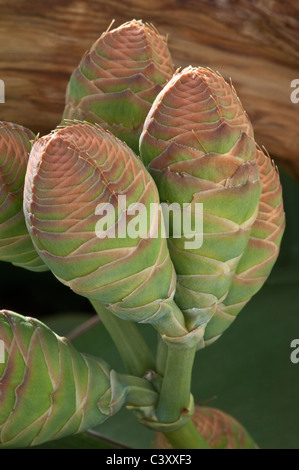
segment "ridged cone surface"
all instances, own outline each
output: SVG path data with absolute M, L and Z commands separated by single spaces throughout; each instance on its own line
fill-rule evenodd
M 190 204 L 194 213 L 195 203 L 203 203 L 203 243 L 200 248 L 190 249 L 185 247 L 186 237 L 178 238 L 170 237 L 167 242 L 177 275 L 176 302 L 183 312 L 189 329 L 199 325 L 205 325 L 215 313 L 217 307 L 227 296 L 236 269 L 246 247 L 252 225 L 256 217 L 261 188 L 256 160 L 256 149 L 252 127 L 233 88 L 218 74 L 208 69 L 188 67 L 173 77 L 156 99 L 146 120 L 140 140 L 141 158 L 154 178 L 158 188 L 161 200 L 169 203 Z
M 158 192 L 153 180 L 140 161 L 129 147 L 99 127 L 84 123 L 77 123 L 58 130 L 36 142 L 31 151 L 25 185 L 24 210 L 29 231 L 39 254 L 59 280 L 68 286 L 77 293 L 102 303 L 111 311 L 123 318 L 135 321 L 148 321 L 152 316 L 163 314 L 173 296 L 175 287 L 175 272 L 168 252 L 166 239 L 161 237 L 163 222 L 161 214 L 149 210 L 151 203 L 159 204 Z M 129 224 L 134 224 L 135 215 L 128 215 L 129 205 L 141 202 L 147 210 L 144 222 L 146 229 L 145 237 L 131 237 L 119 238 L 120 228 L 125 227 L 128 231 Z M 115 231 L 115 236 L 110 238 L 98 238 L 97 233 L 97 225 L 101 218 L 97 213 L 97 205 L 110 203 L 115 210 L 115 219 L 109 221 L 109 231 Z M 157 229 L 157 237 L 149 238 L 150 230 Z M 126 196 L 125 206 L 120 196 Z
M 138 150 L 138 142 L 144 121 L 153 101 L 164 85 L 172 76 L 174 70 L 166 41 L 151 25 L 145 24 L 140 21 L 133 20 L 124 24 L 117 28 L 106 32 L 95 42 L 90 51 L 86 53 L 79 65 L 72 74 L 66 93 L 66 105 L 62 119 L 77 119 L 99 124 L 127 143 L 137 154 Z
M 229 415 L 215 408 L 206 407 L 195 405 L 195 411 L 192 420 L 200 433 L 212 449 L 256 449 L 258 448 L 248 433 L 239 422 Z M 156 433 L 154 438 L 153 447 L 159 449 L 171 449 L 173 448 L 166 438 L 162 433 Z
M 31 148 L 31 142 L 35 137 L 31 131 L 18 124 L 1 121 L 0 124 L 0 260 L 9 262 L 32 271 L 45 271 L 47 268 L 38 255 L 34 248 L 26 227 L 23 210 L 23 198 L 24 182 L 29 153 Z
M 270 157 L 261 150 L 257 151 L 257 161 L 259 169 L 259 174 L 262 185 L 262 191 L 259 203 L 259 209 L 257 218 L 252 227 L 248 244 L 239 263 L 227 297 L 217 308 L 216 313 L 207 326 L 205 333 L 205 339 L 207 345 L 217 339 L 232 322 L 236 316 L 251 298 L 256 293 L 259 291 L 267 279 L 278 256 L 281 241 L 285 226 L 285 215 L 283 206 L 282 191 L 278 171 Z
M 107 408 L 104 413 L 99 408 L 101 400 L 111 393 L 110 386 L 110 370 L 106 363 L 92 357 L 80 353 L 64 338 L 58 336 L 44 324 L 37 320 L 7 311 L 0 311 L 0 337 L 5 347 L 5 362 L 0 364 L 0 448 L 11 447 L 27 447 L 41 444 L 47 441 L 82 432 L 89 428 L 99 424 L 107 418 Z

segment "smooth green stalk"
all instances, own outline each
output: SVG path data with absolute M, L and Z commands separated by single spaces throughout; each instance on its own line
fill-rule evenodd
M 99 302 L 95 301 L 90 301 L 98 314 L 111 337 L 118 351 L 129 374 L 143 377 L 148 369 L 155 369 L 155 360 L 148 346 L 134 323 L 120 319 L 109 311 Z
M 206 441 L 201 435 L 196 428 L 193 422 L 191 420 L 181 428 L 175 431 L 164 433 L 165 436 L 172 446 L 173 448 L 178 449 L 210 449 L 210 447 Z
M 161 337 L 159 343 L 156 367 L 152 355 L 137 328 L 135 324 L 118 318 L 110 312 L 99 302 L 92 301 L 92 304 L 102 320 L 104 325 L 110 334 L 118 350 L 129 373 L 135 375 L 143 376 L 148 369 L 154 370 L 158 367 L 160 373 L 164 375 L 159 399 L 157 395 L 156 414 L 160 423 L 172 423 L 178 420 L 184 413 L 189 411 L 191 380 L 192 369 L 197 343 L 194 339 L 186 340 L 188 335 L 183 335 L 180 328 L 184 329 L 178 320 L 178 331 L 182 335 L 177 337 Z M 208 448 L 206 443 L 192 424 L 187 423 L 178 430 L 168 433 L 176 448 Z M 139 384 L 132 383 L 133 387 L 129 387 L 130 394 L 127 398 L 126 403 L 132 401 L 136 407 L 136 398 L 140 393 Z M 146 387 L 143 391 L 143 383 L 142 387 L 139 406 L 150 405 L 142 402 L 147 395 Z M 178 318 L 179 309 L 177 308 L 168 316 Z M 147 397 L 152 401 L 151 394 Z M 190 439 L 190 444 L 186 443 Z
M 160 397 L 157 409 L 157 417 L 160 422 L 167 423 L 171 423 L 177 421 L 184 410 L 187 412 L 190 399 L 191 377 L 194 358 L 196 351 L 196 345 L 192 346 L 168 342 L 168 351 L 164 377 L 161 390 Z

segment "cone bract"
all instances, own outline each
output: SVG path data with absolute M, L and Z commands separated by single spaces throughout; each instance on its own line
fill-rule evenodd
M 34 271 L 43 271 L 47 269 L 34 248 L 26 227 L 23 210 L 23 197 L 24 181 L 31 144 L 31 140 L 35 138 L 34 134 L 29 130 L 20 125 L 1 121 L 0 124 L 0 260 L 10 262 L 18 266 Z
M 44 442 L 81 432 L 104 421 L 112 412 L 108 405 L 111 396 L 110 367 L 103 361 L 80 353 L 64 338 L 58 336 L 44 324 L 37 320 L 7 311 L 0 311 L 0 339 L 4 342 L 5 350 L 5 361 L 0 364 L 0 447 L 24 447 L 38 445 Z
M 215 314 L 207 326 L 205 333 L 205 339 L 207 345 L 217 339 L 231 323 L 254 294 L 258 292 L 265 282 L 270 273 L 279 253 L 280 242 L 285 228 L 285 216 L 283 207 L 282 192 L 279 176 L 277 169 L 269 156 L 259 149 L 257 152 L 257 161 L 259 168 L 259 174 L 262 185 L 262 191 L 259 203 L 259 209 L 257 218 L 252 227 L 248 244 L 239 263 L 228 294 L 225 300 L 218 306 Z
M 169 237 L 168 242 L 170 253 L 177 275 L 176 303 L 183 311 L 189 330 L 200 324 L 205 325 L 214 314 L 219 303 L 223 302 L 227 295 L 236 269 L 246 247 L 252 225 L 256 217 L 261 188 L 256 160 L 256 148 L 251 125 L 234 90 L 219 74 L 207 69 L 189 67 L 173 77 L 157 97 L 146 120 L 140 140 L 141 158 L 154 178 L 158 188 L 161 200 L 170 203 L 189 203 L 194 208 L 196 203 L 203 203 L 203 245 L 197 249 L 185 249 L 186 238 Z
M 77 119 L 99 124 L 127 143 L 134 151 L 138 153 L 138 142 L 144 121 L 154 99 L 167 81 L 173 74 L 173 68 L 166 41 L 152 26 L 133 20 L 103 34 L 94 44 L 89 52 L 84 56 L 79 65 L 74 71 L 70 79 L 66 94 L 66 105 L 62 119 Z
M 102 303 L 111 311 L 123 318 L 136 321 L 147 321 L 156 314 L 161 315 L 168 309 L 167 302 L 172 300 L 175 286 L 175 274 L 168 251 L 166 239 L 161 237 L 163 222 L 162 215 L 151 213 L 150 204 L 159 202 L 158 192 L 153 180 L 140 161 L 129 147 L 99 127 L 94 125 L 77 123 L 59 130 L 37 141 L 31 151 L 25 185 L 24 208 L 28 229 L 39 254 L 58 279 L 77 293 Z M 125 219 L 128 226 L 135 216 L 128 215 L 128 206 L 137 203 L 142 203 L 147 210 L 146 221 L 147 230 L 157 227 L 157 237 L 119 238 L 118 231 Z M 110 203 L 115 208 L 116 220 L 110 221 L 109 230 L 115 230 L 115 237 L 98 238 L 96 231 L 97 223 L 101 217 L 96 213 L 98 205 Z M 126 196 L 125 205 L 119 205 L 120 196 Z

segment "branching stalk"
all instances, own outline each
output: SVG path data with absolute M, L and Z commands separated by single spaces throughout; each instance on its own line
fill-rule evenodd
M 166 365 L 159 402 L 157 410 L 157 416 L 159 421 L 165 423 L 171 423 L 177 421 L 182 413 L 187 412 L 190 400 L 191 378 L 193 363 L 196 350 L 196 345 L 190 348 L 189 346 L 184 347 L 175 343 L 168 343 L 168 351 Z
M 98 314 L 111 337 L 118 351 L 129 374 L 141 377 L 145 375 L 146 371 L 149 369 L 155 370 L 155 362 L 154 357 L 144 339 L 133 322 L 122 320 L 110 312 L 99 302 L 95 301 L 90 301 Z

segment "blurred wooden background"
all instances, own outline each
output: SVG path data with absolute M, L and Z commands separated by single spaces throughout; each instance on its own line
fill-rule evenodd
M 243 104 L 253 123 L 258 143 L 266 146 L 278 164 L 299 178 L 299 105 L 291 102 L 290 95 L 293 90 L 290 85 L 292 80 L 299 79 L 299 3 L 295 0 L 126 0 L 121 2 L 113 0 L 58 0 L 29 2 L 24 0 L 0 0 L 0 77 L 5 83 L 5 103 L 0 105 L 0 119 L 20 123 L 36 132 L 47 133 L 59 123 L 64 105 L 65 90 L 70 74 L 84 53 L 115 18 L 115 27 L 133 18 L 153 22 L 162 34 L 169 36 L 169 46 L 176 66 L 195 65 L 208 66 L 221 72 L 227 80 L 230 76 Z

